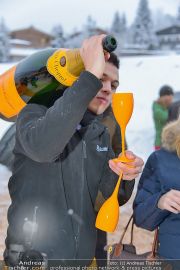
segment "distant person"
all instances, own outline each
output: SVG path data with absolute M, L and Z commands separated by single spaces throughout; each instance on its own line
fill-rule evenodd
M 139 182 L 137 194 L 134 203 L 134 216 L 136 225 L 142 228 L 152 231 L 158 228 L 158 249 L 157 251 L 159 256 L 166 259 L 180 259 L 180 119 L 177 120 L 166 125 L 162 133 L 162 146 L 160 150 L 151 154 L 146 164 Z
M 168 122 L 178 119 L 178 118 L 180 114 L 180 92 L 176 92 L 175 95 L 176 99 L 171 105 L 169 108 L 168 115 Z
M 165 126 L 168 120 L 168 109 L 172 102 L 174 93 L 172 88 L 170 86 L 166 85 L 165 85 L 161 87 L 159 93 L 159 98 L 153 104 L 153 116 L 155 127 L 155 133 L 156 131 L 155 138 L 155 150 L 159 150 L 161 146 L 161 135 L 163 127 Z

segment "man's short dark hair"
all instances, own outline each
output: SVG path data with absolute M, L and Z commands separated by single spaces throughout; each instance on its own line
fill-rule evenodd
M 113 64 L 113 65 L 119 69 L 120 63 L 118 58 L 116 54 L 112 52 L 110 54 L 110 59 L 109 57 L 108 62 Z
M 165 85 L 161 87 L 159 91 L 159 95 L 160 97 L 168 95 L 174 95 L 174 91 L 173 91 L 172 87 L 168 86 L 169 85 Z

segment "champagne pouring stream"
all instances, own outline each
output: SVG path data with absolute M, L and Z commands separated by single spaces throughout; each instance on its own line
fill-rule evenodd
M 117 158 L 113 159 L 114 162 L 120 162 L 129 163 L 133 161 L 132 159 L 128 159 L 125 154 L 125 133 L 126 127 L 132 115 L 134 102 L 132 93 L 114 93 L 112 99 L 112 107 L 114 115 L 121 129 L 122 147 L 122 155 Z M 115 188 L 112 194 L 104 203 L 100 209 L 97 216 L 96 221 L 96 226 L 97 228 L 107 232 L 113 232 L 116 228 L 119 218 L 119 213 L 118 192 L 123 174 L 122 171 L 119 177 Z

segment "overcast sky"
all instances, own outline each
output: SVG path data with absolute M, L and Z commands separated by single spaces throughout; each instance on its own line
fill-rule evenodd
M 81 27 L 85 22 L 88 15 L 91 15 L 96 21 L 98 26 L 104 27 L 108 28 L 111 24 L 114 13 L 116 10 L 120 12 L 125 12 L 129 23 L 133 23 L 132 22 L 134 18 L 139 0 L 28 0 L 30 1 L 22 0 L 0 0 L 0 17 L 3 17 L 8 27 L 12 30 L 26 27 L 30 25 L 33 25 L 46 32 L 50 32 L 53 26 L 57 24 L 61 24 L 66 32 L 70 32 L 76 27 L 77 29 L 81 29 Z M 149 0 L 149 6 L 152 11 L 159 9 L 164 12 L 173 15 L 177 15 L 177 8 L 180 3 L 180 0 Z

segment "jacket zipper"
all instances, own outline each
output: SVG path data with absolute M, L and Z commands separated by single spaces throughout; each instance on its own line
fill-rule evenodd
M 65 196 L 67 211 L 68 209 L 68 205 L 66 195 L 64 182 L 63 173 L 62 167 L 62 163 L 61 162 L 60 169 L 62 177 L 63 187 Z M 76 258 L 77 248 L 77 240 L 75 235 L 75 242 L 76 250 L 74 256 L 74 260 Z M 73 231 L 72 217 L 71 219 L 72 231 Z
M 80 204 L 82 208 L 81 207 L 81 211 L 80 215 L 82 218 L 83 208 L 83 201 L 82 203 L 83 197 L 84 186 L 85 180 L 85 159 L 87 158 L 86 147 L 86 143 L 83 139 L 82 142 L 82 148 L 83 152 L 82 163 L 82 184 L 80 200 L 81 198 L 81 204 Z M 76 248 L 76 259 L 78 255 L 79 242 L 80 228 L 80 224 L 78 224 L 78 226 L 77 235 L 75 236 Z
M 87 158 L 86 147 L 86 143 L 83 139 L 83 156 L 85 160 Z

